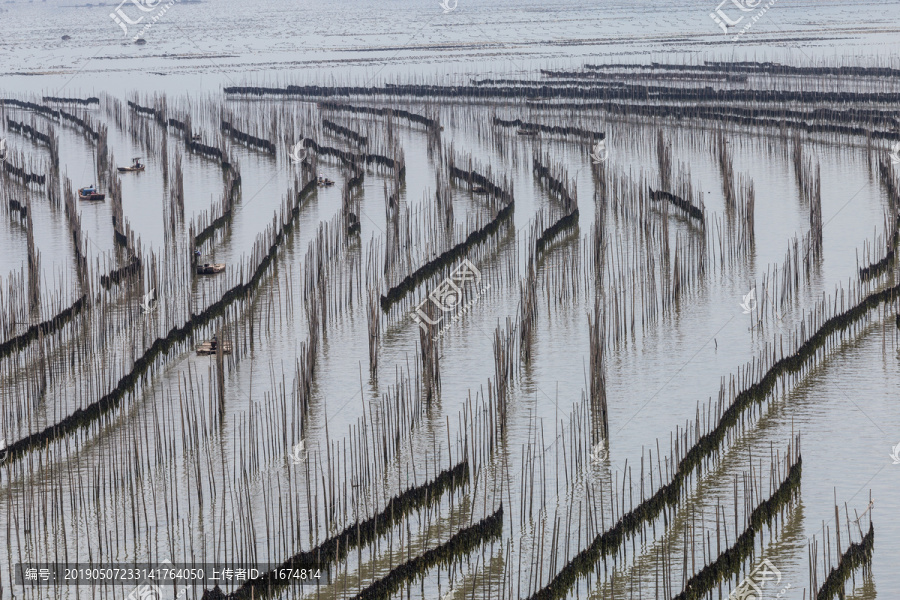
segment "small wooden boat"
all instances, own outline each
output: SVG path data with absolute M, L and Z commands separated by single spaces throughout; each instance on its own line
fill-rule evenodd
M 197 347 L 196 352 L 199 355 L 209 355 L 216 354 L 218 347 L 218 341 L 214 335 L 213 339 L 202 343 L 201 345 Z M 223 354 L 231 354 L 232 350 L 231 342 L 225 341 L 222 344 L 222 350 Z
M 204 275 L 214 274 L 222 272 L 225 270 L 226 266 L 224 263 L 213 264 L 205 263 L 205 264 L 197 266 L 197 274 Z
M 487 194 L 491 193 L 488 190 L 481 186 L 477 186 L 473 188 L 473 193 L 481 195 Z
M 317 182 L 319 186 L 331 186 L 335 184 L 335 182 L 331 180 L 320 175 L 319 177 L 318 175 L 318 182 Z
M 101 194 L 95 190 L 97 189 L 92 186 L 90 187 L 81 188 L 78 190 L 79 200 L 100 201 L 105 200 L 105 194 Z
M 534 136 L 538 134 L 538 130 L 529 128 L 520 128 L 516 131 L 518 135 L 527 136 Z
M 133 158 L 133 164 L 129 167 L 118 167 L 118 172 L 143 172 L 145 169 L 145 165 L 140 162 L 140 158 Z

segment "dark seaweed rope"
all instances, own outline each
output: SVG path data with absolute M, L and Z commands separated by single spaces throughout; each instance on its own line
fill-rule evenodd
M 382 295 L 380 301 L 382 310 L 386 312 L 398 301 L 422 282 L 467 253 L 471 248 L 485 240 L 497 231 L 502 223 L 511 216 L 514 209 L 514 201 L 511 194 L 503 190 L 475 171 L 468 172 L 451 165 L 450 173 L 451 177 L 473 181 L 486 188 L 489 192 L 507 202 L 505 206 L 499 210 L 496 216 L 482 227 L 471 232 L 464 241 L 443 252 L 438 256 L 408 275 L 397 285 L 389 289 L 386 294 Z
M 257 149 L 259 149 L 273 155 L 276 153 L 276 148 L 273 142 L 266 139 L 253 136 L 247 133 L 237 129 L 229 121 L 221 120 L 221 130 L 235 139 Z
M 505 120 L 494 116 L 492 124 L 505 127 L 517 127 L 527 131 L 541 131 L 546 133 L 585 138 L 592 141 L 605 139 L 605 133 L 593 131 L 575 127 L 569 127 L 555 126 L 523 121 L 521 119 Z
M 322 122 L 324 128 L 350 139 L 360 145 L 367 145 L 369 141 L 367 137 L 347 127 L 341 125 L 326 118 L 322 118 Z
M 690 201 L 683 199 L 676 195 L 660 190 L 655 191 L 649 187 L 650 196 L 651 200 L 657 201 L 662 200 L 666 200 L 686 213 L 688 216 L 698 220 L 701 224 L 705 221 L 702 211 L 697 207 L 693 205 Z
M 860 543 L 851 543 L 847 551 L 842 555 L 838 566 L 832 569 L 822 587 L 817 593 L 816 600 L 830 600 L 836 596 L 843 597 L 841 592 L 846 581 L 857 568 L 870 562 L 874 547 L 874 529 L 873 524 L 870 520 L 870 526 L 869 530 Z
M 859 276 L 861 280 L 865 281 L 879 276 L 893 267 L 896 257 L 895 248 L 900 238 L 900 214 L 898 214 L 894 228 L 894 232 L 888 241 L 886 254 L 882 259 L 865 267 L 859 268 Z M 900 209 L 900 192 L 898 192 L 891 170 L 884 162 L 879 162 L 879 171 L 881 182 L 885 187 L 889 197 L 891 205 L 895 205 Z
M 467 459 L 452 468 L 442 471 L 433 481 L 407 490 L 390 500 L 384 510 L 368 519 L 350 526 L 309 551 L 302 551 L 284 561 L 279 567 L 245 583 L 226 597 L 235 600 L 243 600 L 249 598 L 262 591 L 269 593 L 290 584 L 290 580 L 285 581 L 278 578 L 278 570 L 283 569 L 318 568 L 327 568 L 331 564 L 345 557 L 352 548 L 366 545 L 390 530 L 395 524 L 412 511 L 429 505 L 438 499 L 447 491 L 451 491 L 469 483 L 469 464 Z
M 546 245 L 563 230 L 578 224 L 579 212 L 577 206 L 574 210 L 561 218 L 542 232 L 535 244 L 535 249 L 538 254 L 544 251 Z M 541 163 L 538 159 L 533 158 L 533 169 L 537 177 L 547 181 L 551 191 L 560 197 L 565 206 L 575 205 L 576 201 L 571 196 L 564 183 L 553 176 L 549 168 Z M 495 118 L 495 122 L 499 120 Z
M 445 543 L 426 551 L 422 555 L 396 567 L 386 576 L 361 591 L 351 600 L 388 600 L 400 587 L 402 583 L 421 575 L 434 566 L 448 563 L 455 557 L 470 553 L 490 539 L 501 536 L 503 527 L 503 509 L 502 505 L 495 513 L 468 527 L 459 531 Z
M 799 492 L 802 469 L 802 460 L 799 456 L 797 461 L 790 469 L 789 473 L 776 492 L 768 499 L 762 502 L 750 515 L 750 524 L 737 539 L 734 545 L 727 549 L 712 562 L 703 567 L 700 572 L 690 578 L 681 593 L 675 596 L 673 600 L 699 600 L 712 590 L 726 577 L 739 572 L 745 559 L 753 554 L 756 534 L 776 516 Z
M 199 247 L 209 238 L 214 234 L 216 230 L 224 226 L 232 218 L 235 197 L 241 184 L 241 177 L 238 173 L 234 178 L 229 181 L 228 187 L 225 192 L 228 199 L 228 206 L 232 207 L 215 219 L 206 227 L 202 231 L 195 235 L 193 242 L 195 247 Z
M 26 332 L 18 336 L 11 338 L 0 345 L 0 359 L 5 358 L 13 353 L 26 346 L 32 341 L 38 339 L 39 335 L 47 336 L 67 323 L 81 312 L 85 306 L 87 301 L 87 295 L 85 294 L 80 297 L 72 304 L 51 318 L 41 323 L 30 326 Z
M 7 122 L 8 128 L 20 133 L 29 135 L 33 140 L 38 141 L 49 148 L 52 143 L 50 136 L 35 129 L 29 125 L 23 122 L 18 122 L 7 117 Z
M 64 103 L 68 103 L 84 105 L 99 104 L 100 102 L 99 98 L 93 97 L 85 99 L 44 96 L 42 99 L 43 102 Z

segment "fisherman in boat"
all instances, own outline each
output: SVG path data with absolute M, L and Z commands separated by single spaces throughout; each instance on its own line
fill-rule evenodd
M 83 200 L 104 200 L 106 195 L 98 193 L 94 183 L 90 187 L 80 188 L 78 191 L 79 198 Z
M 132 158 L 132 165 L 128 167 L 118 167 L 118 172 L 141 172 L 145 170 L 145 165 L 140 162 L 140 157 Z

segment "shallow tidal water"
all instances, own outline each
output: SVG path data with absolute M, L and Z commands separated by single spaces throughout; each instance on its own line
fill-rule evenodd
M 135 93 L 165 92 L 170 99 L 212 100 L 236 110 L 255 101 L 224 99 L 221 88 L 231 85 L 335 84 L 532 76 L 537 68 L 561 69 L 608 62 L 782 61 L 898 65 L 900 17 L 893 3 L 777 3 L 737 41 L 728 43 L 709 17 L 715 3 L 691 3 L 683 7 L 646 2 L 581 6 L 527 2 L 466 3 L 445 15 L 437 2 L 332 3 L 232 2 L 177 3 L 146 33 L 147 45 L 133 46 L 108 15 L 115 5 L 78 8 L 52 1 L 0 4 L 0 97 L 112 95 L 125 101 Z M 621 490 L 626 471 L 688 421 L 719 392 L 720 383 L 759 354 L 779 330 L 788 336 L 816 302 L 855 281 L 863 246 L 884 230 L 885 196 L 862 142 L 849 146 L 827 140 L 807 141 L 803 150 L 821 166 L 824 248 L 820 268 L 804 283 L 781 321 L 753 330 L 739 303 L 809 226 L 784 139 L 767 131 L 730 132 L 735 172 L 750 175 L 755 185 L 755 243 L 747 256 L 709 273 L 656 322 L 641 324 L 609 348 L 605 360 L 610 434 L 607 458 L 585 477 Z M 807 542 L 834 522 L 834 501 L 862 513 L 872 496 L 876 539 L 870 576 L 856 575 L 855 599 L 893 598 L 900 595 L 898 491 L 900 468 L 888 456 L 900 437 L 900 350 L 893 315 L 878 311 L 785 394 L 766 402 L 684 504 L 685 515 L 712 515 L 717 504 L 732 505 L 732 479 L 751 468 L 766 470 L 771 449 L 783 452 L 795 433 L 802 434 L 803 473 L 800 498 L 774 540 L 764 534 L 765 552 L 792 587 L 785 597 L 799 599 L 808 582 Z M 303 312 L 304 259 L 319 226 L 341 212 L 341 187 L 319 188 L 298 215 L 298 222 L 277 257 L 274 276 L 264 281 L 244 315 L 254 323 L 254 345 L 228 368 L 220 421 L 199 426 L 217 439 L 213 450 L 198 443 L 159 459 L 140 484 L 179 501 L 178 528 L 126 532 L 124 539 L 141 538 L 139 553 L 115 555 L 118 561 L 144 559 L 163 547 L 176 555 L 222 555 L 221 518 L 237 521 L 235 495 L 246 494 L 259 537 L 237 532 L 262 564 L 282 561 L 287 549 L 262 535 L 277 519 L 265 511 L 279 482 L 293 493 L 302 489 L 283 458 L 299 435 L 279 449 L 263 435 L 246 444 L 242 436 L 254 414 L 261 432 L 276 423 L 278 384 L 291 380 L 308 331 Z M 539 262 L 538 315 L 530 364 L 520 372 L 511 390 L 505 457 L 513 472 L 506 490 L 482 492 L 506 503 L 503 543 L 472 553 L 453 574 L 457 594 L 478 594 L 532 543 L 550 545 L 540 535 L 577 498 L 556 497 L 562 476 L 558 424 L 567 424 L 587 385 L 591 293 L 581 284 L 576 295 L 557 302 L 551 277 L 577 254 L 586 255 L 597 207 L 590 157 L 582 142 L 545 137 L 539 144 L 575 181 L 580 211 L 578 227 Z M 524 240 L 537 212 L 555 202 L 531 174 L 532 141 L 515 137 L 502 152 L 471 122 L 522 115 L 520 107 L 462 107 L 450 101 L 439 107 L 445 140 L 511 179 L 516 205 L 511 227 L 492 243 L 478 265 L 493 287 L 441 341 L 441 392 L 396 464 L 426 464 L 421 456 L 463 433 L 458 416 L 496 374 L 492 360 L 495 328 L 517 314 L 526 256 L 514 241 Z M 23 555 L 47 558 L 51 549 L 80 537 L 101 540 L 109 525 L 74 521 L 70 531 L 44 532 L 44 540 L 6 538 L 30 510 L 51 500 L 63 509 L 86 498 L 83 488 L 61 485 L 61 473 L 71 480 L 106 481 L 96 466 L 115 456 L 137 457 L 131 436 L 173 406 L 163 437 L 189 430 L 174 414 L 214 400 L 186 394 L 180 385 L 210 394 L 216 363 L 185 348 L 171 356 L 96 434 L 84 434 L 76 450 L 43 454 L 52 459 L 30 475 L 0 476 L 0 537 Z M 419 329 L 407 315 L 391 319 L 382 332 L 378 378 L 370 378 L 364 301 L 331 315 L 320 343 L 305 443 L 324 450 L 379 408 L 379 399 L 418 358 Z M 656 167 L 655 139 L 660 128 L 672 142 L 674 160 L 686 166 L 710 216 L 726 215 L 718 165 L 693 123 L 655 123 L 597 115 L 594 128 L 607 132 L 611 155 L 606 168 L 641 182 L 654 180 Z M 241 191 L 231 226 L 208 246 L 209 261 L 240 265 L 282 202 L 295 175 L 280 146 L 274 158 L 229 141 L 242 171 Z M 175 241 L 166 237 L 167 185 L 152 154 L 145 174 L 122 176 L 124 213 L 144 248 L 158 253 L 187 241 L 186 224 Z M 64 215 L 34 197 L 33 217 L 47 293 L 75 297 L 73 247 Z M 51 383 L 55 405 L 36 406 L 28 418 L 16 419 L 12 401 L 29 375 L 21 368 L 17 379 L 3 379 L 2 435 L 12 441 L 42 429 L 83 404 L 84 397 L 68 395 L 68 381 Z M 422 130 L 403 124 L 395 131 L 408 165 L 400 203 L 414 212 L 433 200 L 436 167 Z M 360 236 L 337 271 L 346 276 L 385 235 L 385 172 L 369 171 L 360 194 Z M 218 164 L 183 151 L 186 223 L 217 202 L 224 186 Z M 115 256 L 110 203 L 79 205 L 89 262 L 104 272 Z M 523 451 L 542 431 L 548 511 L 520 519 L 521 480 L 528 471 Z M 57 124 L 62 171 L 78 188 L 95 180 L 92 147 L 74 128 Z M 609 566 L 620 579 L 592 597 L 650 597 L 657 572 L 652 540 L 634 568 Z M 6 288 L 9 274 L 28 270 L 25 232 L 18 220 L 5 214 L 0 225 L 0 283 Z M 147 152 L 95 107 L 86 111 L 109 124 L 109 145 L 118 165 Z M 194 482 L 201 463 L 235 488 L 202 505 Z M 138 494 L 121 486 L 119 494 L 87 503 L 97 515 L 130 514 Z M 346 571 L 383 574 L 405 554 L 352 557 Z M 446 570 L 402 589 L 408 597 L 441 598 L 446 592 Z M 189 294 L 198 310 L 219 292 L 220 282 L 196 281 Z M 478 197 L 455 186 L 453 205 L 458 216 L 479 211 Z M 607 220 L 613 243 L 632 248 L 631 221 Z M 355 590 L 337 585 L 317 591 L 285 592 L 284 597 L 350 597 Z M 0 551 L 0 598 L 22 597 L 9 582 L 9 556 Z M 266 448 L 244 478 L 233 470 L 251 446 Z M 459 494 L 461 506 L 442 503 L 436 512 L 462 519 L 474 498 Z M 43 148 L 7 131 L 18 152 L 42 160 Z M 402 487 L 393 479 L 360 494 L 382 499 Z M 341 182 L 345 175 L 336 163 L 319 159 L 319 173 Z M 666 539 L 679 566 L 683 532 L 672 531 Z M 32 597 L 76 598 L 75 587 L 44 591 Z M 7 107 L 6 117 L 31 122 L 25 111 Z M 216 135 L 213 118 L 199 126 L 206 136 Z M 672 239 L 690 226 L 673 219 Z M 451 535 L 445 519 L 433 539 Z M 306 498 L 293 497 L 284 506 L 305 506 Z M 115 347 L 100 363 L 117 361 Z M 88 549 L 73 550 L 85 563 Z

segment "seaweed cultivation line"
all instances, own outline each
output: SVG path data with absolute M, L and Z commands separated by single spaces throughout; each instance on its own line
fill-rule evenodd
M 560 166 L 556 166 L 553 170 L 548 166 L 542 162 L 539 156 L 536 153 L 533 159 L 533 170 L 536 177 L 540 180 L 546 181 L 552 193 L 557 196 L 563 205 L 563 213 L 567 215 L 571 214 L 577 210 L 577 195 L 574 190 L 574 183 L 563 181 L 567 179 L 567 175 Z M 549 163 L 549 156 L 545 160 Z
M 254 136 L 239 130 L 232 126 L 230 122 L 223 120 L 221 122 L 221 129 L 225 134 L 254 148 L 260 149 L 274 156 L 276 152 L 275 146 L 271 141 Z
M 403 118 L 413 123 L 418 123 L 424 125 L 430 129 L 440 130 L 441 126 L 437 119 L 432 118 L 405 110 L 393 108 L 381 108 L 362 106 L 356 106 L 342 103 L 323 101 L 318 104 L 319 108 L 339 112 L 349 112 L 381 116 L 396 117 Z
M 620 80 L 626 78 L 631 80 L 642 79 L 641 75 L 637 73 L 619 72 L 608 73 L 600 71 L 608 65 L 595 65 L 585 64 L 584 68 L 588 70 L 583 72 L 560 71 L 544 69 L 540 69 L 540 74 L 546 77 L 557 78 L 563 78 L 563 82 L 568 83 L 570 78 L 574 81 L 581 79 L 599 79 Z M 750 78 L 745 75 L 736 75 L 728 73 L 718 73 L 706 72 L 696 73 L 685 70 L 674 73 L 655 73 L 646 75 L 643 79 L 652 80 L 687 80 L 722 81 L 736 83 L 746 83 Z M 485 79 L 475 82 L 488 84 L 499 83 L 514 83 L 518 80 L 503 79 L 499 80 Z M 643 67 L 647 65 L 627 65 L 625 68 Z
M 53 140 L 50 135 L 40 132 L 31 126 L 20 122 L 15 121 L 8 117 L 7 118 L 7 124 L 9 128 L 24 135 L 27 135 L 36 141 L 50 148 L 52 148 Z
M 851 520 L 848 505 L 844 503 L 845 521 L 842 525 L 840 511 L 836 498 L 834 506 L 834 546 L 837 564 L 832 563 L 832 545 L 831 526 L 827 526 L 823 519 L 821 532 L 824 538 L 824 545 L 821 564 L 822 572 L 827 574 L 825 582 L 819 587 L 819 542 L 815 536 L 808 542 L 809 578 L 809 599 L 814 600 L 831 600 L 836 597 L 843 599 L 847 582 L 852 576 L 855 587 L 855 571 L 862 566 L 864 578 L 871 574 L 871 561 L 874 548 L 874 529 L 871 512 L 874 505 L 870 490 L 868 507 L 861 515 L 854 511 L 857 519 Z M 869 513 L 869 531 L 865 533 L 859 523 Z M 847 549 L 841 554 L 842 537 L 849 542 Z M 859 542 L 852 542 L 854 527 L 858 533 Z
M 846 551 L 842 554 L 838 565 L 832 569 L 826 580 L 816 594 L 816 600 L 830 600 L 836 597 L 844 598 L 844 585 L 854 571 L 861 567 L 865 568 L 871 563 L 871 559 L 874 548 L 874 525 L 870 518 L 868 531 L 860 542 L 852 542 Z
M 536 254 L 542 253 L 547 243 L 563 230 L 576 225 L 579 217 L 577 195 L 574 181 L 568 182 L 567 174 L 559 164 L 551 167 L 541 162 L 539 155 L 535 154 L 533 158 L 533 170 L 535 177 L 542 181 L 546 181 L 552 194 L 556 196 L 562 204 L 562 216 L 554 223 L 545 229 L 543 225 L 543 212 L 539 213 L 536 227 L 541 233 L 534 244 Z M 549 156 L 544 160 L 549 163 Z
M 357 144 L 363 146 L 368 144 L 368 137 L 355 131 L 323 117 L 322 122 L 324 128 L 334 132 L 351 140 Z
M 196 234 L 191 234 L 194 246 L 199 247 L 220 228 L 225 226 L 231 219 L 236 198 L 240 191 L 241 179 L 240 171 L 235 170 L 228 170 L 225 176 L 225 189 L 220 203 L 214 206 L 212 214 L 202 213 L 198 226 L 202 229 Z M 205 220 L 212 218 L 208 225 L 204 225 Z M 193 232 L 194 226 L 192 221 L 191 230 Z
M 390 500 L 381 512 L 366 520 L 349 526 L 338 534 L 326 540 L 311 550 L 299 553 L 288 559 L 275 570 L 246 583 L 227 597 L 237 600 L 253 597 L 257 592 L 271 593 L 286 584 L 280 583 L 276 574 L 278 569 L 291 568 L 307 568 L 312 565 L 322 568 L 342 559 L 354 548 L 371 543 L 377 537 L 390 531 L 396 523 L 410 513 L 438 500 L 443 493 L 469 484 L 469 462 L 465 460 L 453 467 L 443 471 L 432 481 L 407 490 Z
M 168 127 L 175 129 L 183 134 L 184 143 L 190 152 L 212 159 L 217 160 L 220 164 L 223 170 L 228 170 L 232 169 L 232 162 L 223 146 L 219 147 L 211 146 L 196 140 L 193 130 L 190 117 L 183 121 L 170 117 L 168 120 Z
M 702 224 L 704 221 L 704 213 L 690 202 L 676 195 L 660 190 L 653 190 L 651 187 L 649 190 L 650 198 L 655 201 L 667 201 L 683 211 L 690 217 L 697 220 Z
M 99 105 L 100 101 L 99 98 L 93 97 L 84 99 L 44 96 L 42 99 L 43 102 L 48 103 L 71 104 L 88 105 L 95 104 Z
M 890 92 L 845 92 L 754 89 L 733 89 L 693 88 L 616 83 L 609 85 L 597 84 L 576 89 L 569 86 L 553 87 L 542 82 L 531 86 L 454 86 L 413 84 L 378 86 L 348 86 L 328 87 L 311 85 L 307 86 L 288 86 L 284 88 L 255 88 L 233 87 L 225 88 L 226 93 L 237 94 L 294 96 L 299 97 L 371 96 L 459 98 L 548 99 L 596 99 L 633 101 L 638 100 L 676 101 L 684 103 L 707 102 L 732 103 L 740 102 L 757 104 L 772 103 L 796 103 L 819 104 L 848 103 L 890 103 L 895 95 Z M 344 107 L 339 103 L 333 103 L 330 107 Z M 322 102 L 323 107 L 329 107 L 329 103 Z
M 397 158 L 392 158 L 382 155 L 371 153 L 356 154 L 346 151 L 331 147 L 320 145 L 312 139 L 304 139 L 305 147 L 311 148 L 319 155 L 333 156 L 337 157 L 345 163 L 353 165 L 360 163 L 370 164 L 374 163 L 378 165 L 395 171 L 398 178 L 402 179 L 405 174 L 405 162 L 401 153 Z
M 497 184 L 490 179 L 490 175 L 484 176 L 473 169 L 470 163 L 470 169 L 466 170 L 457 167 L 455 163 L 451 161 L 448 171 L 451 178 L 460 179 L 467 182 L 470 188 L 477 186 L 475 189 L 480 188 L 487 194 L 491 195 L 500 201 L 501 206 L 510 206 L 514 203 L 512 187 L 508 182 L 504 181 L 502 186 Z
M 0 104 L 5 105 L 10 105 L 29 110 L 31 110 L 42 115 L 51 117 L 55 119 L 59 119 L 60 115 L 59 111 L 51 108 L 27 101 L 23 101 L 16 99 L 0 99 Z
M 34 172 L 27 172 L 24 167 L 15 165 L 8 160 L 2 164 L 4 164 L 5 171 L 15 177 L 20 178 L 25 186 L 32 183 L 43 186 L 46 181 L 46 176 L 33 173 Z
M 577 207 L 569 213 L 563 216 L 550 226 L 542 230 L 541 234 L 535 242 L 535 249 L 538 254 L 542 253 L 549 242 L 562 231 L 577 225 L 579 213 Z M 543 223 L 540 220 L 538 224 Z
M 11 355 L 40 337 L 50 335 L 67 323 L 84 309 L 87 303 L 87 295 L 82 295 L 70 306 L 48 320 L 31 326 L 22 334 L 0 344 L 0 359 Z
M 469 233 L 465 240 L 446 250 L 411 273 L 381 296 L 380 303 L 383 311 L 387 312 L 390 308 L 394 304 L 424 281 L 467 254 L 475 246 L 483 242 L 499 230 L 501 224 L 510 217 L 514 209 L 514 201 L 511 191 L 507 191 L 473 170 L 465 171 L 451 165 L 449 170 L 452 177 L 479 184 L 504 203 L 491 220 Z
M 138 113 L 154 117 L 161 125 L 165 125 L 167 122 L 167 118 L 164 110 L 157 108 L 144 107 L 130 100 L 126 102 L 131 109 Z
M 605 139 L 606 135 L 605 132 L 592 131 L 576 127 L 548 125 L 524 121 L 520 119 L 506 120 L 496 117 L 494 117 L 492 121 L 494 125 L 505 127 L 516 127 L 527 132 L 541 132 L 585 139 L 589 141 L 597 141 Z
M 866 77 L 900 77 L 900 69 L 888 67 L 868 67 L 853 65 L 829 66 L 806 66 L 792 65 L 768 61 L 764 62 L 754 61 L 718 61 L 704 60 L 702 64 L 659 63 L 655 62 L 649 64 L 631 63 L 584 64 L 585 68 L 594 70 L 615 69 L 624 69 L 642 71 L 660 70 L 665 71 L 687 71 L 712 72 L 764 73 L 776 75 L 832 75 Z
M 141 273 L 142 263 L 138 256 L 134 256 L 126 265 L 101 276 L 100 279 L 100 285 L 108 290 L 114 285 L 119 285 L 128 279 Z
M 885 241 L 885 254 L 881 259 L 864 267 L 859 267 L 859 278 L 864 281 L 878 277 L 889 271 L 895 265 L 897 244 L 900 240 L 900 191 L 891 169 L 886 160 L 880 160 L 878 166 L 880 180 L 888 195 L 889 212 L 886 216 Z
M 454 535 L 445 543 L 395 568 L 385 577 L 377 581 L 352 598 L 355 600 L 383 600 L 390 597 L 400 586 L 403 581 L 408 581 L 418 576 L 434 566 L 449 562 L 455 557 L 467 554 L 489 540 L 501 536 L 503 528 L 503 505 L 491 515 L 470 526 L 463 529 Z
M 721 581 L 738 572 L 743 561 L 752 555 L 755 544 L 755 538 L 765 525 L 770 524 L 779 512 L 798 498 L 802 471 L 802 460 L 800 453 L 798 438 L 793 449 L 789 448 L 789 452 L 785 459 L 789 466 L 786 476 L 772 496 L 757 506 L 749 516 L 747 528 L 743 531 L 732 546 L 728 548 L 713 561 L 690 579 L 681 593 L 675 596 L 673 600 L 699 600 L 714 590 Z
M 82 131 L 87 138 L 96 142 L 100 140 L 101 134 L 101 130 L 95 129 L 90 120 L 79 117 L 75 115 L 59 109 L 58 114 L 63 120 L 68 121 L 82 130 Z
M 749 127 L 771 128 L 778 131 L 791 129 L 812 134 L 827 134 L 868 137 L 872 139 L 896 140 L 900 134 L 890 130 L 870 129 L 863 126 L 841 125 L 832 123 L 808 122 L 797 119 L 792 120 L 777 117 L 767 118 L 758 115 L 767 113 L 765 109 L 731 107 L 724 109 L 694 104 L 690 106 L 654 104 L 634 104 L 626 102 L 615 102 L 610 100 L 602 102 L 529 102 L 529 106 L 534 109 L 557 109 L 590 111 L 595 110 L 602 110 L 615 115 L 629 115 L 641 117 L 655 117 L 667 119 L 703 119 Z M 855 115 L 836 112 L 832 114 L 825 114 L 820 118 L 852 119 Z M 796 115 L 816 120 L 817 114 L 810 112 Z M 791 111 L 786 111 L 785 116 L 791 115 Z

